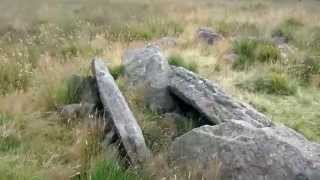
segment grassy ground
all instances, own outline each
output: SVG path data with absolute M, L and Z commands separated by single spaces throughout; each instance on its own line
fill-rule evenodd
M 141 47 L 146 43 L 164 36 L 174 36 L 178 38 L 178 46 L 165 52 L 172 64 L 184 66 L 211 80 L 218 82 L 225 90 L 237 98 L 253 105 L 277 122 L 283 123 L 304 134 L 307 138 L 320 143 L 320 102 L 319 98 L 320 72 L 320 38 L 319 9 L 320 1 L 312 0 L 294 1 L 284 0 L 280 1 L 244 0 L 237 1 L 207 0 L 200 1 L 192 0 L 107 0 L 78 1 L 56 0 L 44 1 L 36 0 L 24 1 L 0 0 L 0 138 L 0 179 L 28 179 L 68 179 L 80 173 L 83 178 L 102 179 L 136 179 L 136 170 L 125 170 L 117 163 L 112 153 L 106 155 L 99 140 L 101 135 L 97 129 L 89 126 L 86 120 L 79 120 L 70 125 L 62 121 L 55 113 L 55 107 L 68 101 L 64 83 L 73 73 L 90 74 L 89 66 L 91 58 L 97 56 L 104 58 L 109 66 L 118 74 L 122 54 L 125 49 L 131 47 Z M 148 144 L 158 156 L 145 171 L 138 171 L 147 177 L 162 178 L 156 170 L 166 166 L 162 157 L 173 136 L 170 130 L 175 128 L 160 115 L 155 114 L 144 108 L 140 102 L 138 93 L 123 90 L 145 134 Z M 197 43 L 193 36 L 199 26 L 211 26 L 225 36 L 224 40 L 212 47 Z M 270 43 L 272 35 L 280 35 L 286 38 L 290 46 L 297 47 L 295 51 L 286 58 L 282 58 Z M 232 48 L 240 55 L 236 65 L 232 65 L 223 58 Z M 174 178 L 174 173 L 168 168 L 162 168 L 162 174 Z M 182 125 L 177 134 L 183 133 L 193 125 L 187 123 Z M 112 171 L 114 176 L 104 176 L 106 169 Z M 118 80 L 120 87 L 123 82 L 120 76 Z

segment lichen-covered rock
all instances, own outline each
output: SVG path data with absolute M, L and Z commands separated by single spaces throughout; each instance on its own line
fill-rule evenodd
M 145 102 L 151 109 L 155 111 L 164 112 L 169 111 L 174 108 L 174 104 L 172 99 L 167 89 L 168 79 L 170 71 L 170 67 L 167 60 L 161 52 L 159 48 L 155 46 L 149 46 L 144 48 L 138 49 L 133 49 L 127 50 L 123 57 L 124 71 L 125 77 L 127 78 L 128 84 L 132 88 L 139 87 L 139 88 L 143 87 L 143 91 Z
M 231 120 L 215 126 L 203 126 L 193 130 L 175 140 L 170 150 L 170 159 L 178 166 L 182 166 L 190 164 L 197 165 L 197 167 L 205 169 L 214 160 L 219 162 L 219 172 L 221 179 L 230 180 L 299 180 L 303 179 L 312 180 L 320 180 L 320 145 L 308 141 L 301 135 L 291 129 L 281 125 L 277 125 L 272 127 L 257 128 L 246 122 L 237 120 Z
M 112 76 L 109 72 L 102 60 L 98 59 L 94 59 L 92 63 L 92 72 L 96 79 L 98 87 L 100 98 L 103 105 L 106 113 L 111 120 L 115 132 L 119 138 L 132 164 L 136 165 L 141 163 L 149 159 L 151 155 L 149 150 L 146 145 L 141 129 L 137 122 L 126 101 L 115 82 Z
M 231 119 L 243 120 L 257 127 L 264 127 L 272 125 L 270 118 L 269 120 L 266 116 L 259 112 L 249 105 L 240 102 L 231 97 L 226 94 L 214 83 L 200 77 L 192 72 L 185 69 L 181 67 L 176 67 L 172 66 L 172 73 L 170 77 L 169 86 L 170 91 L 179 98 L 186 103 L 196 109 L 199 113 L 203 115 L 210 121 L 214 124 L 218 124 L 220 123 L 229 121 Z

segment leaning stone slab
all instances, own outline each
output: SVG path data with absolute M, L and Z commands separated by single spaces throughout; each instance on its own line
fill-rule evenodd
M 136 165 L 137 164 L 141 163 L 149 158 L 151 154 L 145 143 L 145 140 L 143 136 L 142 132 L 125 99 L 105 65 L 102 60 L 98 59 L 94 59 L 92 63 L 92 70 L 93 74 L 96 78 L 99 93 L 101 101 L 108 116 L 111 120 L 115 128 L 116 133 L 119 137 L 132 164 Z
M 320 180 L 320 145 L 309 141 L 293 130 L 282 125 L 275 125 L 271 127 L 257 128 L 246 122 L 237 120 L 232 120 L 215 126 L 204 126 L 194 129 L 186 134 L 176 139 L 171 147 L 169 155 L 173 164 L 180 168 L 190 164 L 205 171 L 207 175 L 214 174 L 218 174 L 214 171 L 218 170 L 221 179 L 230 180 Z M 209 168 L 213 161 L 218 165 L 215 169 Z
M 172 73 L 169 82 L 169 88 L 171 92 L 179 98 L 186 103 L 190 105 L 203 115 L 210 121 L 215 124 L 217 124 L 228 121 L 231 119 L 243 120 L 257 127 L 262 127 L 271 126 L 271 120 L 261 113 L 260 113 L 251 106 L 237 101 L 223 92 L 217 85 L 205 79 L 201 78 L 197 75 L 192 72 L 185 69 L 181 67 L 176 67 L 172 66 Z

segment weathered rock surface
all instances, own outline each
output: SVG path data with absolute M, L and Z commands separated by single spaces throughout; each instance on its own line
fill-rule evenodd
M 303 136 L 288 128 L 283 126 L 278 126 L 261 128 L 257 128 L 246 122 L 237 120 L 233 120 L 214 126 L 205 126 L 195 129 L 180 137 L 173 143 L 170 152 L 170 158 L 176 165 L 181 166 L 192 164 L 204 169 L 213 161 L 218 161 L 221 179 L 230 180 L 320 180 L 320 145 L 309 142 Z
M 187 104 L 191 106 L 213 123 L 217 124 L 228 121 L 231 119 L 243 120 L 257 127 L 262 127 L 271 126 L 271 120 L 264 115 L 260 113 L 252 107 L 243 103 L 237 101 L 224 93 L 218 86 L 213 83 L 201 78 L 197 75 L 181 67 L 172 67 L 172 73 L 170 77 L 169 84 L 170 91 L 179 98 Z
M 201 41 L 209 45 L 213 45 L 217 43 L 219 41 L 223 39 L 223 36 L 217 33 L 212 29 L 208 27 L 200 27 L 197 31 L 197 38 Z
M 128 80 L 128 84 L 132 87 L 143 87 L 145 102 L 152 110 L 162 112 L 166 111 L 170 111 L 174 106 L 173 101 L 169 93 L 167 88 L 168 78 L 170 71 L 170 67 L 166 59 L 161 52 L 160 49 L 154 46 L 150 46 L 140 49 L 131 49 L 126 52 L 123 57 L 124 71 L 125 76 Z
M 136 120 L 128 106 L 126 102 L 124 97 L 120 91 L 113 78 L 106 67 L 102 60 L 98 59 L 94 59 L 92 63 L 92 71 L 96 79 L 98 87 L 100 98 L 105 110 L 112 122 L 115 131 L 123 145 L 125 149 L 126 153 L 133 164 L 138 164 L 145 161 L 150 158 L 150 152 L 146 145 L 142 132 Z

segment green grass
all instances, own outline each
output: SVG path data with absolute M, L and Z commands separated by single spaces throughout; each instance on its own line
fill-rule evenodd
M 45 109 L 49 110 L 53 110 L 57 108 L 62 105 L 80 103 L 80 98 L 81 92 L 83 89 L 85 79 L 83 77 L 76 75 L 72 75 L 68 77 L 63 79 L 64 80 L 58 83 L 53 87 L 52 86 L 48 86 L 44 91 L 44 104 L 42 104 L 46 107 Z
M 6 135 L 4 136 L 0 136 L 0 153 L 3 152 L 1 153 L 7 152 L 11 152 L 18 148 L 20 146 L 21 142 L 20 142 L 19 138 L 14 135 Z
M 135 173 L 134 172 L 133 170 L 123 168 L 119 163 L 120 162 L 108 160 L 103 160 L 105 161 L 98 162 L 96 166 L 91 171 L 89 177 L 86 179 L 95 180 L 142 180 L 143 178 Z
M 170 56 L 169 56 L 168 60 L 169 64 L 174 66 L 181 67 L 182 67 L 189 70 L 194 72 L 198 72 L 198 64 L 194 61 L 186 61 L 182 56 L 178 55 L 172 55 Z
M 279 49 L 273 44 L 267 41 L 258 40 L 256 39 L 243 38 L 239 40 L 238 40 L 233 43 L 233 49 L 238 56 L 238 58 L 233 65 L 234 70 L 235 69 L 242 70 L 250 68 L 253 65 L 259 63 L 274 63 L 278 61 L 281 58 Z
M 32 74 L 31 66 L 30 64 L 26 64 L 14 61 L 9 61 L 11 62 L 0 63 L 0 85 L 1 83 L 0 90 L 0 95 L 4 95 L 9 93 L 13 91 L 18 91 L 22 90 L 25 91 L 30 85 Z
M 12 119 L 12 118 L 5 114 L 1 114 L 0 112 L 0 126 L 5 124 L 13 120 Z
M 320 59 L 317 57 L 312 57 L 304 55 L 305 56 L 298 56 L 297 54 L 297 60 L 291 62 L 293 63 L 288 65 L 289 69 L 289 73 L 296 77 L 298 79 L 299 79 L 301 84 L 304 85 L 310 85 L 313 76 L 316 75 L 320 75 Z
M 319 94 L 317 89 L 311 88 L 301 88 L 297 94 L 293 96 L 283 96 L 281 97 L 268 94 L 252 94 L 242 93 L 248 101 L 252 103 L 256 107 L 261 107 L 258 109 L 263 109 L 265 114 L 272 118 L 273 121 L 282 123 L 291 128 L 292 128 L 301 133 L 308 139 L 320 143 L 320 123 L 319 119 L 320 115 L 318 108 L 320 107 Z
M 296 34 L 299 29 L 304 26 L 303 22 L 300 21 L 294 18 L 289 18 L 287 19 L 286 19 L 278 25 L 275 30 L 274 30 L 272 35 L 275 36 L 286 38 L 284 39 L 289 42 L 292 41 L 296 40 Z
M 264 73 L 264 74 L 253 77 L 253 79 L 247 80 L 241 83 L 239 86 L 250 91 L 255 92 L 270 94 L 279 95 L 294 95 L 297 91 L 297 85 L 294 81 L 293 79 L 289 79 L 289 78 L 286 74 L 282 73 L 274 72 L 270 72 L 268 73 Z
M 62 104 L 68 104 L 79 103 L 80 99 L 79 95 L 80 95 L 81 88 L 82 84 L 82 80 L 81 77 L 74 75 L 64 81 L 61 86 L 57 89 L 55 97 L 56 97 L 56 103 L 61 105 Z
M 124 74 L 124 67 L 123 65 L 120 65 L 116 66 L 109 68 L 110 73 L 113 77 L 115 80 L 116 80 Z
M 111 40 L 116 41 L 120 40 L 123 41 L 128 42 L 136 40 L 140 40 L 149 41 L 155 38 L 158 38 L 166 36 L 176 36 L 182 33 L 183 29 L 182 25 L 177 22 L 169 20 L 157 18 L 148 18 L 150 19 L 146 19 L 143 23 L 132 22 L 127 24 L 115 26 L 111 28 L 109 28 L 108 38 Z
M 258 44 L 256 51 L 256 58 L 259 62 L 266 63 L 274 63 L 278 61 L 281 58 L 280 51 L 274 44 L 266 42 Z
M 233 43 L 233 48 L 235 52 L 239 57 L 238 58 L 233 65 L 233 68 L 236 69 L 246 69 L 253 64 L 254 64 L 255 60 L 255 51 L 257 47 L 257 41 L 253 39 L 242 39 L 238 40 Z

